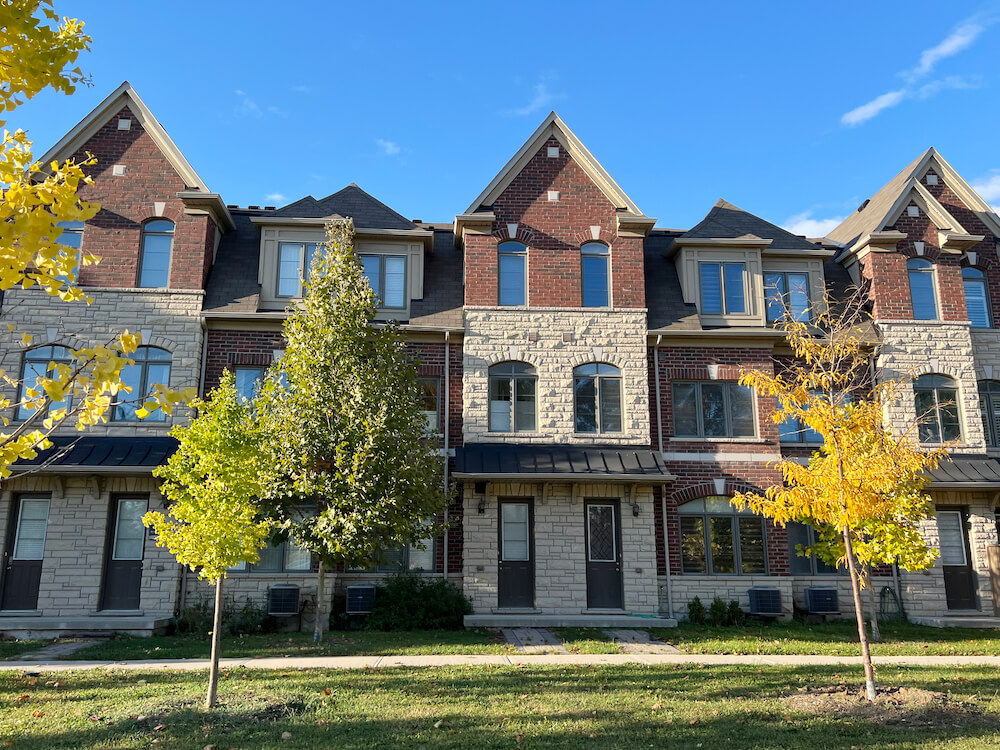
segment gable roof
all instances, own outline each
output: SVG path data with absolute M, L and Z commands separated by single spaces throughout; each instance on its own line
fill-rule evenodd
M 316 199 L 310 195 L 267 214 L 268 219 L 279 218 L 310 218 L 332 220 L 341 220 L 347 217 L 352 218 L 356 228 L 373 229 L 416 230 L 418 226 L 362 189 L 354 182 L 344 188 L 321 199 Z
M 48 164 L 55 160 L 64 160 L 78 151 L 115 115 L 126 105 L 136 117 L 144 130 L 151 138 L 184 182 L 186 188 L 208 193 L 212 192 L 183 155 L 162 126 L 142 100 L 128 81 L 124 82 L 99 104 L 40 158 L 41 163 Z
M 642 212 L 557 114 L 552 111 L 467 210 L 465 214 L 472 214 L 484 207 L 491 206 L 550 137 L 556 138 L 573 159 L 616 208 L 634 216 L 643 216 Z
M 922 186 L 920 179 L 931 166 L 949 187 L 978 218 L 998 236 L 1000 236 L 1000 220 L 993 210 L 932 146 L 879 190 L 854 213 L 849 216 L 828 234 L 828 238 L 843 245 L 851 245 L 863 235 L 882 230 L 893 221 L 906 200 L 914 191 L 925 202 L 928 215 L 937 223 L 952 224 L 946 228 L 938 225 L 939 229 L 950 229 L 961 234 L 967 233 L 942 204 Z
M 686 239 L 738 239 L 750 241 L 760 240 L 762 244 L 768 240 L 771 249 L 803 250 L 815 253 L 823 248 L 807 240 L 744 210 L 720 198 L 702 221 L 694 227 L 681 235 L 678 242 L 682 243 Z

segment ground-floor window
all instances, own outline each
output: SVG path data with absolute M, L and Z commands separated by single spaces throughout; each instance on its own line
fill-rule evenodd
M 829 565 L 821 560 L 814 554 L 803 556 L 798 554 L 798 547 L 808 548 L 816 543 L 818 536 L 814 528 L 805 524 L 790 521 L 786 526 L 790 564 L 790 572 L 794 575 L 834 575 L 847 572 L 843 569 Z
M 733 575 L 766 573 L 766 560 L 763 519 L 748 511 L 738 512 L 731 506 L 729 497 L 712 496 L 686 503 L 679 507 L 681 540 L 681 571 L 686 574 Z
M 259 561 L 254 564 L 241 563 L 230 570 L 263 573 L 300 572 L 308 572 L 312 568 L 310 552 L 304 548 L 297 545 L 290 539 L 277 544 L 268 544 L 259 550 Z

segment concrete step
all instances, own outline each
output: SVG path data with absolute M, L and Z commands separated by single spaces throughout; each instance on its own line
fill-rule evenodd
M 646 617 L 623 614 L 606 614 L 598 613 L 574 615 L 563 615 L 525 613 L 521 614 L 477 614 L 464 616 L 465 627 L 530 628 L 583 627 L 641 629 L 656 627 L 676 627 L 678 622 L 674 619 L 661 617 Z
M 163 630 L 173 621 L 173 617 L 99 615 L 78 617 L 14 616 L 0 616 L 0 633 L 18 638 L 66 638 L 76 636 L 107 635 L 113 633 L 136 635 L 150 635 Z
M 910 616 L 908 621 L 914 624 L 936 627 L 944 627 L 980 629 L 993 629 L 1000 628 L 1000 617 L 976 614 L 968 615 L 922 616 Z

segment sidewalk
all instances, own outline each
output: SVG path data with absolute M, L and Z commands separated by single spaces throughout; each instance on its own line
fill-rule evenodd
M 688 664 L 710 666 L 727 665 L 787 666 L 860 665 L 860 656 L 792 655 L 736 655 L 648 654 L 630 654 L 544 654 L 368 656 L 226 658 L 220 659 L 220 667 L 227 670 L 241 669 L 350 669 L 468 665 L 530 666 L 545 665 L 614 665 L 629 664 L 662 665 Z M 49 672 L 96 669 L 135 670 L 200 670 L 209 668 L 208 659 L 178 659 L 174 660 L 142 660 L 123 662 L 99 661 L 0 661 L 0 670 L 41 671 Z M 1000 667 L 1000 656 L 873 656 L 872 661 L 877 665 L 943 666 L 973 665 Z

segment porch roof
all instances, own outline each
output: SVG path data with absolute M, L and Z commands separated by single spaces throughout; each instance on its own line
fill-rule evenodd
M 457 449 L 454 478 L 470 480 L 501 480 L 558 481 L 577 480 L 604 481 L 608 480 L 647 483 L 671 482 L 675 477 L 668 473 L 658 455 L 651 450 L 624 446 L 591 446 L 500 444 L 471 443 Z
M 156 466 L 165 462 L 178 446 L 176 439 L 166 436 L 82 436 L 78 437 L 52 437 L 53 447 L 39 452 L 35 459 L 15 463 L 11 468 L 14 475 L 29 473 L 63 474 L 68 473 L 103 474 L 120 473 L 148 473 Z
M 1000 491 L 1000 460 L 988 458 L 950 458 L 940 463 L 937 468 L 930 472 L 931 481 L 929 485 L 929 489 L 993 488 Z

